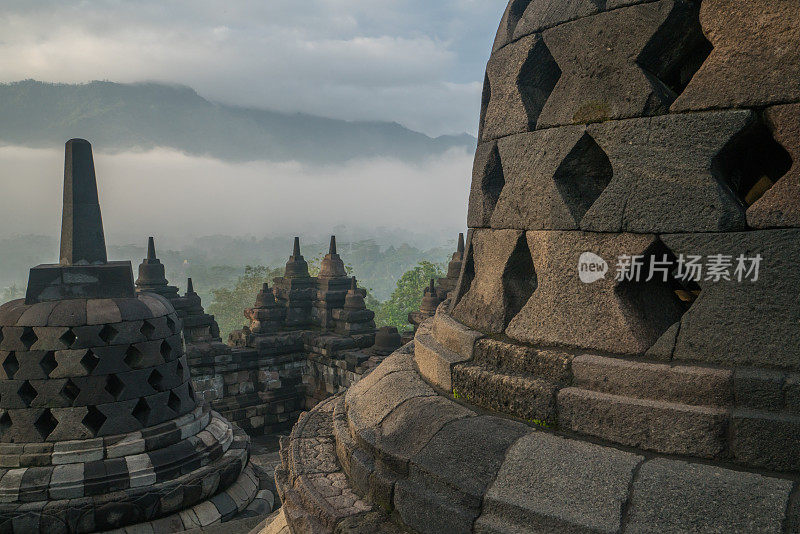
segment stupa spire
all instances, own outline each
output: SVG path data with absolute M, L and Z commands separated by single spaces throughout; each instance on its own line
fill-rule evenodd
M 91 145 L 88 141 L 81 139 L 72 139 L 67 142 L 65 148 L 64 186 L 60 261 L 61 265 L 91 264 L 100 264 L 107 263 L 107 255 Z
M 157 260 L 154 241 L 154 237 L 150 236 L 148 242 L 148 247 L 147 260 L 152 261 Z
M 330 241 L 329 254 L 334 255 L 332 254 L 337 254 L 336 238 L 335 236 L 331 236 Z

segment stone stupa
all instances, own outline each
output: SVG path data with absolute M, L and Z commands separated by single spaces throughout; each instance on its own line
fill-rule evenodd
M 169 301 L 156 293 L 135 293 L 131 262 L 108 262 L 91 148 L 87 141 L 74 139 L 66 143 L 63 215 L 60 263 L 31 268 L 26 298 L 0 306 L 0 512 L 0 529 L 4 532 L 80 533 L 109 530 L 141 523 L 140 531 L 173 532 L 206 525 L 231 518 L 247 506 L 259 487 L 249 460 L 249 437 L 196 400 L 185 355 L 181 322 Z
M 458 287 L 414 338 L 343 395 L 324 402 L 302 417 L 282 447 L 283 467 L 275 474 L 284 503 L 282 520 L 295 532 L 371 532 L 466 533 L 800 532 L 800 277 L 796 263 L 800 253 L 800 41 L 797 0 L 658 0 L 511 0 L 504 15 L 487 68 L 468 216 L 469 230 Z

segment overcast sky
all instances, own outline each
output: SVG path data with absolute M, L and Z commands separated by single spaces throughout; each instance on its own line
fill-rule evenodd
M 209 99 L 227 103 L 317 114 L 336 118 L 392 120 L 432 135 L 463 132 L 476 133 L 484 68 L 506 0 L 81 0 L 3 0 L 0 9 L 0 81 L 9 82 L 29 78 L 54 82 L 84 82 L 97 79 L 121 82 L 156 81 L 187 84 Z

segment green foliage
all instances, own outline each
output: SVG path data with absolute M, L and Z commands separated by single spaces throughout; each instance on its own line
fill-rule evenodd
M 222 339 L 226 340 L 229 334 L 233 331 L 241 328 L 246 322 L 243 315 L 244 310 L 254 305 L 256 296 L 265 282 L 272 284 L 272 279 L 283 275 L 283 269 L 272 269 L 262 266 L 246 266 L 243 274 L 235 281 L 232 286 L 216 289 L 212 291 L 213 300 L 207 308 L 207 312 L 215 316 L 220 328 Z
M 428 261 L 421 261 L 412 269 L 403 274 L 398 281 L 395 289 L 390 298 L 381 305 L 380 309 L 376 311 L 376 326 L 395 326 L 401 331 L 409 329 L 408 314 L 419 309 L 425 288 L 429 285 L 431 279 L 444 277 L 443 265 L 432 263 Z

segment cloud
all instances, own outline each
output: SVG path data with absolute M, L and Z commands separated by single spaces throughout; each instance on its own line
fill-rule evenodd
M 67 1 L 43 0 L 5 2 L 0 18 L 0 81 L 34 78 L 46 81 L 79 82 L 102 78 L 125 83 L 148 80 L 187 84 L 207 98 L 228 103 L 318 114 L 337 118 L 392 120 L 430 134 L 476 131 L 483 69 L 505 0 L 385 0 L 379 3 L 372 0 L 229 0 L 223 4 L 214 0 Z
M 422 162 L 410 163 L 387 159 L 361 160 L 338 166 L 308 168 L 295 162 L 281 163 L 258 162 L 235 164 L 160 149 L 143 153 L 94 154 L 106 231 L 110 243 L 139 243 L 143 236 L 156 235 L 179 239 L 215 234 L 264 236 L 295 234 L 322 234 L 340 225 L 356 228 L 375 226 L 397 227 L 431 235 L 451 235 L 464 229 L 472 158 L 466 150 L 454 150 Z M 62 186 L 63 151 L 0 146 L 0 166 L 4 171 L 0 210 L 2 217 L 2 235 L 38 233 L 56 236 L 59 228 Z

